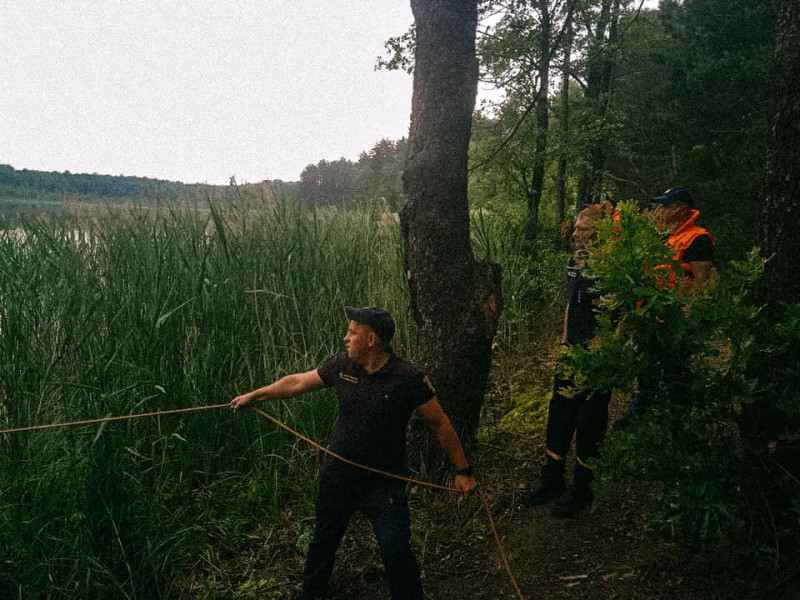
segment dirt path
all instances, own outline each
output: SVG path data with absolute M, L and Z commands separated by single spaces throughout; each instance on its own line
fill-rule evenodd
M 722 548 L 697 547 L 661 542 L 648 542 L 645 510 L 655 491 L 645 486 L 616 489 L 610 497 L 600 497 L 591 510 L 568 519 L 552 517 L 549 507 L 522 507 L 520 498 L 525 486 L 536 483 L 544 458 L 542 447 L 546 414 L 542 396 L 548 396 L 557 346 L 550 345 L 496 359 L 493 373 L 495 392 L 483 421 L 491 422 L 482 442 L 479 479 L 487 495 L 514 573 L 526 600 L 800 600 L 800 587 L 770 590 L 769 582 L 754 580 L 747 562 Z M 487 520 L 477 497 L 460 503 L 446 494 L 411 493 L 414 536 L 429 600 L 496 600 L 517 598 L 499 557 Z M 331 587 L 333 600 L 390 599 L 368 523 L 357 521 L 345 540 Z M 505 427 L 502 422 L 511 406 L 531 392 L 539 411 L 527 425 Z M 627 399 L 615 396 L 611 409 L 612 422 L 627 410 Z
M 747 562 L 722 548 L 705 548 L 666 543 L 647 543 L 643 512 L 650 492 L 642 489 L 619 489 L 611 497 L 599 498 L 591 510 L 566 520 L 552 516 L 548 507 L 527 508 L 520 505 L 521 483 L 536 476 L 538 464 L 507 460 L 499 450 L 482 472 L 481 484 L 489 495 L 493 514 L 515 575 L 526 600 L 800 600 L 798 583 L 773 590 L 768 581 L 754 581 Z M 411 498 L 415 547 L 422 569 L 426 597 L 430 600 L 517 600 L 499 556 L 480 501 L 476 496 L 460 503 L 446 493 L 412 491 Z M 298 594 L 304 558 L 297 542 L 310 525 L 307 521 L 301 528 L 293 514 L 287 514 L 282 529 L 264 531 L 263 537 L 255 536 L 247 573 L 242 573 L 238 564 L 226 569 L 231 579 L 248 582 L 218 588 L 219 592 L 199 596 L 185 588 L 184 598 L 262 598 L 272 600 L 294 600 Z M 351 523 L 338 554 L 329 594 L 332 600 L 389 600 L 390 596 L 370 525 L 358 515 Z
M 771 590 L 767 582 L 757 582 L 748 576 L 747 563 L 721 549 L 685 547 L 669 543 L 647 544 L 643 512 L 649 494 L 641 490 L 618 490 L 612 497 L 599 500 L 591 511 L 566 519 L 554 518 L 547 507 L 521 507 L 519 481 L 535 465 L 527 464 L 515 469 L 493 468 L 483 476 L 483 484 L 491 493 L 493 511 L 515 575 L 526 599 L 635 600 L 798 600 L 800 588 Z M 412 501 L 417 528 L 425 522 L 426 532 L 416 531 L 415 539 L 422 540 L 418 549 L 427 597 L 435 600 L 477 599 L 496 600 L 517 598 L 503 567 L 478 499 L 459 503 L 443 497 Z M 368 523 L 360 519 L 352 524 L 342 548 L 330 589 L 332 600 L 386 600 L 390 598 Z

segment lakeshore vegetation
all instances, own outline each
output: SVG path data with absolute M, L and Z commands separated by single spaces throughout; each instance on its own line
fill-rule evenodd
M 608 327 L 593 354 L 572 356 L 575 374 L 625 389 L 639 372 L 679 357 L 693 363 L 690 391 L 677 411 L 665 403 L 628 433 L 610 435 L 601 455 L 601 484 L 653 479 L 662 491 L 648 527 L 669 537 L 730 545 L 784 588 L 798 580 L 800 504 L 800 315 L 794 229 L 786 225 L 797 212 L 797 83 L 797 8 L 787 0 L 665 0 L 652 12 L 628 0 L 587 2 L 491 2 L 500 11 L 479 41 L 480 74 L 505 92 L 502 100 L 476 113 L 470 147 L 471 234 L 476 255 L 503 265 L 504 309 L 496 346 L 534 362 L 516 336 L 541 323 L 559 323 L 566 254 L 557 249 L 558 223 L 591 201 L 646 199 L 676 184 L 691 189 L 717 242 L 718 290 L 685 314 L 684 299 L 643 284 L 641 250 L 658 237 L 653 227 L 631 216 L 634 244 L 615 244 L 606 261 L 606 298 L 618 297 L 627 328 Z M 289 371 L 309 368 L 340 348 L 345 304 L 382 304 L 398 316 L 398 352 L 409 355 L 415 340 L 395 209 L 405 201 L 401 183 L 408 143 L 383 140 L 357 160 L 322 161 L 305 169 L 299 182 L 270 182 L 217 189 L 137 178 L 30 171 L 0 164 L 0 248 L 0 428 L 213 405 Z M 170 598 L 249 598 L 261 593 L 260 583 L 273 524 L 289 521 L 299 551 L 307 544 L 318 460 L 317 454 L 258 416 L 222 410 L 0 436 L 0 598 Z M 324 443 L 335 415 L 334 398 L 323 393 L 269 406 L 271 413 Z M 515 379 L 507 384 L 516 407 L 502 407 L 498 421 L 541 417 L 550 390 L 531 390 Z M 409 67 L 415 40 L 415 32 L 389 42 L 388 68 Z M 253 557 L 229 586 L 213 587 L 240 556 Z M 759 242 L 767 262 L 759 294 L 760 259 L 746 252 Z M 563 75 L 558 99 L 548 91 L 557 74 Z M 649 310 L 632 309 L 642 299 L 652 299 Z M 658 340 L 643 355 L 640 340 Z M 661 327 L 666 311 L 680 317 Z M 298 200 L 275 201 L 284 192 Z
M 393 312 L 398 322 L 397 351 L 408 356 L 414 335 L 402 265 L 400 230 L 396 215 L 375 204 L 352 210 L 302 208 L 290 200 L 257 203 L 243 196 L 240 202 L 144 211 L 96 207 L 90 220 L 69 215 L 23 216 L 0 240 L 0 429 L 219 404 L 285 373 L 309 369 L 342 348 L 345 305 L 383 305 Z M 164 598 L 174 594 L 179 574 L 200 561 L 214 562 L 245 548 L 256 524 L 269 528 L 288 501 L 310 516 L 318 461 L 314 451 L 256 414 L 217 410 L 13 434 L 0 437 L 0 598 L 89 597 Z M 271 413 L 315 439 L 326 441 L 336 413 L 333 395 L 320 393 L 264 407 Z M 475 213 L 476 250 L 483 255 L 513 254 L 522 247 L 521 231 L 483 213 Z M 527 269 L 533 265 L 518 256 L 507 265 L 507 285 L 521 284 L 508 295 L 510 315 L 531 309 L 531 297 L 546 298 Z
M 378 209 L 324 214 L 296 209 L 285 203 L 263 210 L 210 206 L 209 210 L 167 210 L 155 216 L 111 209 L 92 221 L 27 218 L 16 232 L 0 239 L 0 428 L 217 404 L 289 371 L 310 368 L 341 347 L 345 304 L 382 304 L 399 316 L 401 346 L 408 342 L 407 310 L 395 223 Z M 0 597 L 167 597 L 176 571 L 246 534 L 254 522 L 275 515 L 286 492 L 312 501 L 314 454 L 254 413 L 236 415 L 222 410 L 0 436 Z M 268 407 L 271 412 L 315 438 L 325 440 L 335 414 L 331 396 L 322 394 Z

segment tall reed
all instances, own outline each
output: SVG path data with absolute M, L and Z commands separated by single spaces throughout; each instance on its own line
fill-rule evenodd
M 21 235 L 0 236 L 0 428 L 5 428 L 220 403 L 286 373 L 311 368 L 342 347 L 345 305 L 381 304 L 394 312 L 398 319 L 401 345 L 409 340 L 408 303 L 402 276 L 399 237 L 395 221 L 375 207 L 353 212 L 314 212 L 298 209 L 288 201 L 258 208 L 245 202 L 198 209 L 168 208 L 158 214 L 110 209 L 88 222 L 64 217 L 26 220 Z M 287 491 L 310 498 L 315 457 L 259 416 L 223 410 L 0 436 L 0 598 L 168 598 L 176 573 L 210 550 L 235 552 L 256 519 L 276 515 Z M 336 410 L 330 393 L 269 406 L 277 415 L 316 438 L 327 438 Z
M 399 324 L 394 348 L 407 355 L 412 336 L 397 217 L 371 205 L 348 211 L 308 211 L 286 201 L 278 203 L 242 197 L 203 206 L 161 206 L 159 210 L 111 209 L 86 215 L 27 218 L 16 233 L 0 234 L 0 429 L 215 404 L 290 372 L 311 369 L 342 347 L 346 305 L 381 305 L 391 310 Z M 0 436 L 0 598 L 167 598 L 176 593 L 176 578 L 197 562 L 238 556 L 257 522 L 278 518 L 285 502 L 301 503 L 310 513 L 318 456 L 258 415 L 220 410 Z M 477 254 L 505 263 L 508 316 L 522 317 L 548 277 L 522 250 L 518 227 L 484 213 L 473 223 Z M 326 440 L 335 416 L 335 400 L 329 392 L 264 407 L 313 438 Z

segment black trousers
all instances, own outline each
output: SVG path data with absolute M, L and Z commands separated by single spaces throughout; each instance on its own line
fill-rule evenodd
M 368 483 L 352 485 L 342 481 L 337 476 L 323 472 L 316 505 L 316 522 L 314 535 L 310 544 L 303 579 L 303 598 L 323 597 L 333 570 L 335 554 L 345 532 L 349 519 L 358 509 L 365 514 L 372 526 L 378 542 L 381 557 L 386 571 L 393 600 L 423 600 L 423 595 L 419 570 L 410 546 L 410 515 L 404 483 L 386 478 L 379 478 Z
M 605 435 L 608 421 L 608 408 L 612 393 L 592 390 L 573 391 L 571 380 L 557 375 L 554 381 L 554 388 L 549 406 L 546 438 L 547 462 L 542 472 L 543 480 L 563 477 L 565 459 L 569 452 L 573 437 L 575 438 L 577 461 L 574 473 L 574 483 L 575 487 L 588 486 L 593 479 L 592 469 L 588 464 L 588 460 L 597 457 L 599 445 Z

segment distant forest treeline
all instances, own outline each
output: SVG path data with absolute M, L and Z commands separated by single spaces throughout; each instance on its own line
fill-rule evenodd
M 184 183 L 132 176 L 117 176 L 96 174 L 75 174 L 68 171 L 62 172 L 49 172 L 25 169 L 19 170 L 10 165 L 2 164 L 0 168 L 0 198 L 40 198 L 46 196 L 78 195 L 96 198 L 178 198 L 192 187 Z
M 392 209 L 398 209 L 402 192 L 401 178 L 406 148 L 406 139 L 396 141 L 382 139 L 369 151 L 363 151 L 357 163 L 343 158 L 336 160 L 321 160 L 315 164 L 309 164 L 303 171 L 299 182 L 265 181 L 253 185 L 262 186 L 268 197 L 294 196 L 308 207 L 342 206 L 346 204 L 379 199 Z M 18 170 L 10 165 L 0 165 L 0 200 L 54 201 L 69 196 L 78 196 L 90 200 L 181 200 L 203 198 L 205 193 L 213 190 L 215 196 L 233 186 L 212 186 L 154 179 L 145 177 L 92 174 L 76 174 L 69 172 L 49 172 L 24 169 Z
M 300 195 L 308 206 L 339 206 L 352 201 L 379 200 L 385 203 L 388 208 L 396 211 L 401 204 L 402 188 L 402 176 L 406 155 L 407 140 L 403 138 L 397 141 L 382 139 L 369 152 L 362 152 L 357 163 L 343 158 L 334 161 L 322 160 L 315 164 L 310 164 L 302 171 L 299 186 Z
M 641 3 L 627 0 L 584 2 L 549 0 L 545 2 L 491 2 L 497 11 L 479 30 L 478 53 L 481 80 L 503 92 L 498 101 L 484 101 L 474 115 L 470 148 L 470 203 L 474 206 L 511 210 L 528 221 L 531 238 L 557 230 L 556 224 L 586 204 L 602 199 L 646 201 L 673 185 L 689 187 L 702 214 L 700 221 L 714 233 L 720 258 L 740 256 L 756 243 L 771 119 L 778 91 L 772 62 L 777 7 L 772 0 L 662 0 L 658 10 L 641 10 Z M 324 160 L 306 166 L 297 182 L 268 181 L 254 184 L 278 197 L 292 196 L 311 207 L 339 206 L 377 199 L 394 211 L 403 204 L 402 176 L 408 141 L 383 139 L 356 160 Z M 228 186 L 201 186 L 145 178 L 16 170 L 0 165 L 0 199 L 77 195 L 93 198 L 201 198 L 212 187 L 217 195 Z M 381 68 L 413 68 L 414 30 L 387 42 L 388 56 L 378 61 Z

